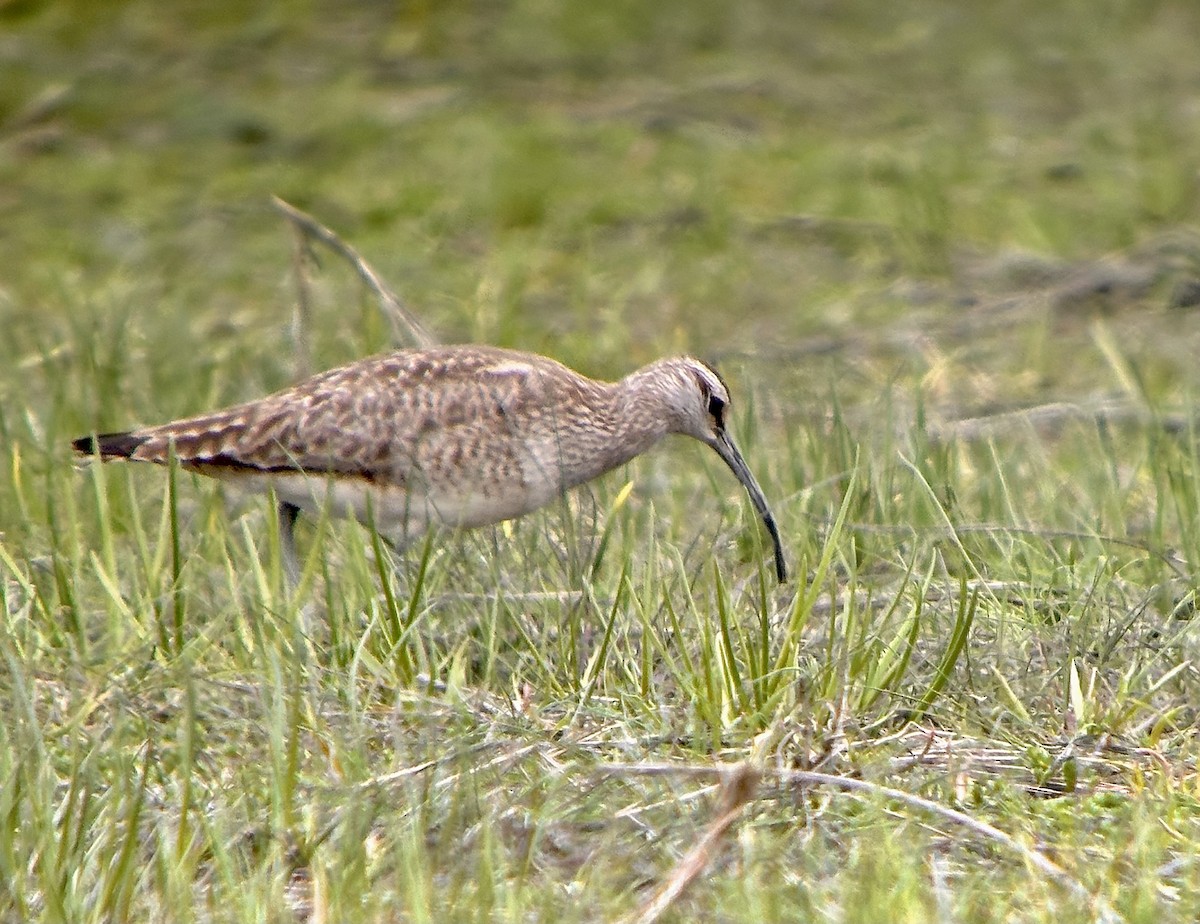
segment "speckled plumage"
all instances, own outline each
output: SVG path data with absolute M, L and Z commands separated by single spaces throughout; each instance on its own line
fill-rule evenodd
M 158 463 L 167 463 L 172 448 L 182 466 L 254 490 L 273 489 L 283 505 L 315 513 L 327 505 L 332 513 L 373 522 L 380 531 L 406 542 L 435 523 L 471 528 L 512 518 L 543 506 L 567 490 L 629 461 L 670 433 L 688 434 L 715 448 L 743 482 L 775 541 L 777 573 L 785 578 L 776 525 L 761 492 L 725 429 L 723 415 L 729 399 L 725 385 L 711 368 L 689 357 L 660 360 L 613 384 L 590 379 L 545 356 L 483 346 L 454 346 L 393 352 L 329 370 L 269 396 L 208 414 L 125 432 L 77 439 L 73 444 L 80 453 Z

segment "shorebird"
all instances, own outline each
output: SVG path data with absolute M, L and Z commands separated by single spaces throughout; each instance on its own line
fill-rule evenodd
M 296 573 L 293 527 L 299 511 L 353 517 L 403 546 L 435 525 L 469 529 L 514 518 L 546 505 L 570 489 L 630 461 L 670 434 L 689 435 L 712 448 L 740 480 L 772 540 L 778 581 L 787 580 L 779 529 L 764 495 L 727 429 L 728 387 L 714 369 L 694 357 L 659 359 L 614 383 L 591 379 L 545 356 L 485 346 L 463 345 L 399 351 L 358 361 L 319 374 L 266 397 L 210 413 L 159 425 L 75 439 L 73 448 L 83 455 L 167 464 L 173 455 L 183 468 L 253 490 L 275 492 L 286 564 Z

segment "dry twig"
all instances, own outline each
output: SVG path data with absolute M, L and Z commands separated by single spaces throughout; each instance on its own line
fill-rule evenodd
M 384 314 L 391 328 L 394 341 L 399 346 L 409 339 L 420 347 L 432 347 L 438 342 L 424 327 L 398 296 L 355 249 L 346 243 L 334 232 L 311 216 L 275 195 L 272 200 L 274 206 L 306 237 L 318 241 L 349 262 L 364 282 L 378 298 Z
M 726 770 L 720 770 L 723 780 L 721 799 L 715 816 L 693 849 L 678 862 L 662 886 L 631 916 L 623 920 L 629 924 L 653 924 L 677 901 L 712 862 L 716 849 L 727 836 L 744 809 L 755 797 L 760 774 L 750 763 L 744 762 Z
M 292 375 L 298 380 L 308 377 L 312 372 L 312 359 L 308 333 L 311 329 L 312 311 L 312 301 L 310 291 L 309 262 L 311 258 L 311 251 L 305 231 L 299 224 L 293 223 L 293 269 L 296 285 L 296 301 L 292 316 L 291 333 L 294 355 Z
M 926 433 L 931 442 L 941 443 L 953 440 L 970 441 L 992 438 L 1025 429 L 1059 427 L 1069 422 L 1093 420 L 1102 424 L 1118 424 L 1131 423 L 1141 425 L 1156 424 L 1168 432 L 1185 432 L 1190 424 L 1186 415 L 1157 413 L 1141 403 L 1124 399 L 1107 399 L 1095 401 L 1073 402 L 1052 402 L 1036 406 L 1000 412 L 993 414 L 927 424 Z
M 794 787 L 807 786 L 822 786 L 884 798 L 933 815 L 1000 846 L 1021 857 L 1026 863 L 1093 908 L 1095 920 L 1109 924 L 1123 920 L 1102 896 L 1094 895 L 1078 880 L 1040 851 L 1024 844 L 1005 832 L 968 814 L 916 795 L 863 780 L 810 771 L 776 770 L 769 775 L 782 785 Z M 612 764 L 603 768 L 603 773 L 648 776 L 684 776 L 703 779 L 719 778 L 723 772 L 720 767 L 670 764 Z M 664 888 L 655 897 L 656 901 L 667 892 L 683 867 L 706 843 L 711 851 L 708 833 L 714 831 L 724 814 L 713 823 L 697 848 L 682 862 Z M 665 906 L 652 917 L 643 916 L 653 905 L 653 901 L 628 920 L 632 924 L 653 921 Z M 735 812 L 721 830 L 722 834 L 737 817 Z M 696 871 L 683 885 L 689 884 L 700 871 Z M 739 813 L 745 803 L 736 806 Z M 679 896 L 673 893 L 671 901 Z M 755 783 L 761 778 L 756 774 Z

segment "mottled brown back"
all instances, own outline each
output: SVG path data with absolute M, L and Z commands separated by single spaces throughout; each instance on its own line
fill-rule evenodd
M 215 469 L 248 469 L 259 472 L 301 471 L 381 477 L 401 482 L 421 442 L 433 438 L 454 444 L 453 431 L 484 429 L 512 434 L 513 428 L 537 429 L 539 419 L 551 426 L 544 409 L 574 407 L 599 385 L 544 357 L 496 348 L 472 346 L 401 351 L 360 361 L 328 371 L 262 399 L 154 427 L 75 440 L 74 447 L 82 453 L 160 463 L 167 462 L 171 444 L 180 463 L 216 474 Z

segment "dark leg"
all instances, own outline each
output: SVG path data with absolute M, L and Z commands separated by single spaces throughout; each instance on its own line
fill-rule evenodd
M 295 545 L 294 530 L 295 522 L 300 510 L 294 505 L 280 501 L 277 506 L 277 512 L 279 528 L 280 550 L 285 576 L 290 587 L 294 589 L 298 587 L 301 575 L 300 564 Z
M 277 503 L 278 526 L 280 545 L 280 552 L 286 585 L 289 596 L 294 595 L 299 588 L 302 571 L 295 544 L 294 529 L 295 523 L 300 510 L 297 506 L 281 501 Z M 311 601 L 297 608 L 298 625 L 302 638 L 296 640 L 297 646 L 296 651 L 301 663 L 309 663 L 311 656 L 309 640 L 314 609 L 314 605 Z

